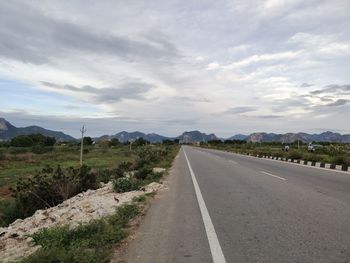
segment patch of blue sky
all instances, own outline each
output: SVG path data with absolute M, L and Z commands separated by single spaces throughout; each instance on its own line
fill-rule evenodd
M 99 110 L 93 105 L 86 103 L 84 103 L 66 95 L 60 94 L 54 92 L 46 91 L 37 88 L 18 81 L 1 78 L 0 81 L 0 103 L 2 111 L 14 111 L 23 110 L 31 114 L 58 115 L 75 115 L 82 114 L 87 115 L 95 113 Z

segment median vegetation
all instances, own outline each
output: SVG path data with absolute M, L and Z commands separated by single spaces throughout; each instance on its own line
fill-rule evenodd
M 350 144 L 342 143 L 315 142 L 315 151 L 311 152 L 308 151 L 308 146 L 306 143 L 296 142 L 289 144 L 289 148 L 287 152 L 282 144 L 277 142 L 270 142 L 256 143 L 237 140 L 228 140 L 226 141 L 211 141 L 207 143 L 201 143 L 202 147 L 212 148 L 244 154 L 249 154 L 257 156 L 267 156 L 280 157 L 286 159 L 310 161 L 311 162 L 329 163 L 335 165 L 339 165 L 350 166 Z

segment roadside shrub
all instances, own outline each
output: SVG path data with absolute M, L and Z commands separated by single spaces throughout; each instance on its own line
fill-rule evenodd
M 139 182 L 136 180 L 132 178 L 126 177 L 122 177 L 113 181 L 113 187 L 116 192 L 119 193 L 127 192 L 140 189 L 139 188 Z
M 346 164 L 344 165 L 349 165 L 350 163 L 349 159 L 345 156 L 341 156 L 337 155 L 339 156 L 335 156 L 332 161 L 332 164 L 341 165 Z
M 21 216 L 17 209 L 14 201 L 10 200 L 1 200 L 0 203 L 0 227 L 5 227 L 12 222 Z
M 102 169 L 97 172 L 97 181 L 100 182 L 106 183 L 110 181 L 113 177 L 114 173 L 113 170 L 109 169 Z
M 85 165 L 79 168 L 73 168 L 71 167 L 63 170 L 59 165 L 55 170 L 49 166 L 45 166 L 42 171 L 29 178 L 19 178 L 14 189 L 14 195 L 16 202 L 16 207 L 23 218 L 24 217 L 32 215 L 36 210 L 54 206 L 75 195 L 83 191 L 90 189 L 96 189 L 97 187 L 96 175 L 92 173 L 90 168 Z
M 121 162 L 118 166 L 118 168 L 125 172 L 130 171 L 133 169 L 133 165 L 135 165 L 131 162 Z
M 97 181 L 100 182 L 106 183 L 112 180 L 115 180 L 124 176 L 124 170 L 123 170 L 118 167 L 119 168 L 113 169 L 102 169 L 98 171 L 97 176 Z
M 138 170 L 141 169 L 146 166 L 148 166 L 152 163 L 148 160 L 144 159 L 139 159 L 136 161 L 135 168 L 136 169 Z
M 302 159 L 303 156 L 302 153 L 301 153 L 297 151 L 291 151 L 287 154 L 287 158 L 292 159 Z
M 152 173 L 152 169 L 150 168 L 144 167 L 136 171 L 134 175 L 136 179 L 143 180 L 145 180 L 146 179 L 148 175 Z

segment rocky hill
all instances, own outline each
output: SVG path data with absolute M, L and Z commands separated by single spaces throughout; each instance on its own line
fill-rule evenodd
M 5 119 L 4 118 L 0 118 L 0 140 L 9 140 L 19 135 L 40 134 L 47 136 L 54 137 L 55 137 L 57 141 L 71 141 L 76 139 L 73 137 L 62 132 L 49 130 L 38 126 L 18 127 L 16 127 L 9 122 Z
M 249 135 L 245 140 L 252 142 L 272 142 L 291 143 L 295 141 L 299 140 L 303 142 L 337 142 L 350 143 L 350 134 L 341 135 L 341 134 L 328 131 L 319 134 L 297 133 L 276 134 L 274 133 L 254 133 Z
M 129 132 L 123 131 L 113 135 L 105 135 L 95 139 L 98 141 L 101 140 L 108 140 L 116 138 L 117 139 L 121 142 L 126 142 L 131 140 L 135 140 L 139 138 L 142 138 L 152 143 L 156 143 L 161 142 L 165 139 L 168 139 L 168 137 L 163 136 L 153 133 L 147 134 L 137 131 L 133 132 Z
M 210 134 L 208 135 L 199 131 L 186 131 L 181 135 L 177 137 L 179 140 L 185 143 L 203 142 L 207 142 L 213 140 L 219 140 L 219 138 L 214 134 Z
M 241 134 L 237 134 L 233 136 L 232 136 L 226 139 L 229 140 L 246 140 L 248 136 L 246 135 Z

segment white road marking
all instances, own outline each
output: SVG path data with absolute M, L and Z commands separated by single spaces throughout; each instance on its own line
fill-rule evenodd
M 287 179 L 277 176 L 267 172 L 263 171 L 260 172 L 263 173 L 272 177 L 278 178 L 278 179 L 286 181 L 284 180 L 288 180 Z
M 183 150 L 189 169 L 194 187 L 199 206 L 206 232 L 213 260 L 214 263 L 226 263 L 225 257 L 224 256 L 214 228 L 213 224 L 206 206 L 202 195 L 197 181 L 184 148 L 183 149 Z
M 325 168 L 313 166 L 305 165 L 297 163 L 295 163 L 279 160 L 264 158 L 258 158 L 254 156 L 244 155 L 246 154 L 235 153 L 231 152 L 232 155 L 238 155 L 245 158 L 251 158 L 260 160 L 265 161 L 277 162 L 280 164 L 294 165 L 299 167 L 300 168 L 308 168 L 321 170 L 325 172 L 330 172 L 341 173 L 345 175 L 350 175 L 350 172 L 348 171 L 344 171 L 332 169 Z

